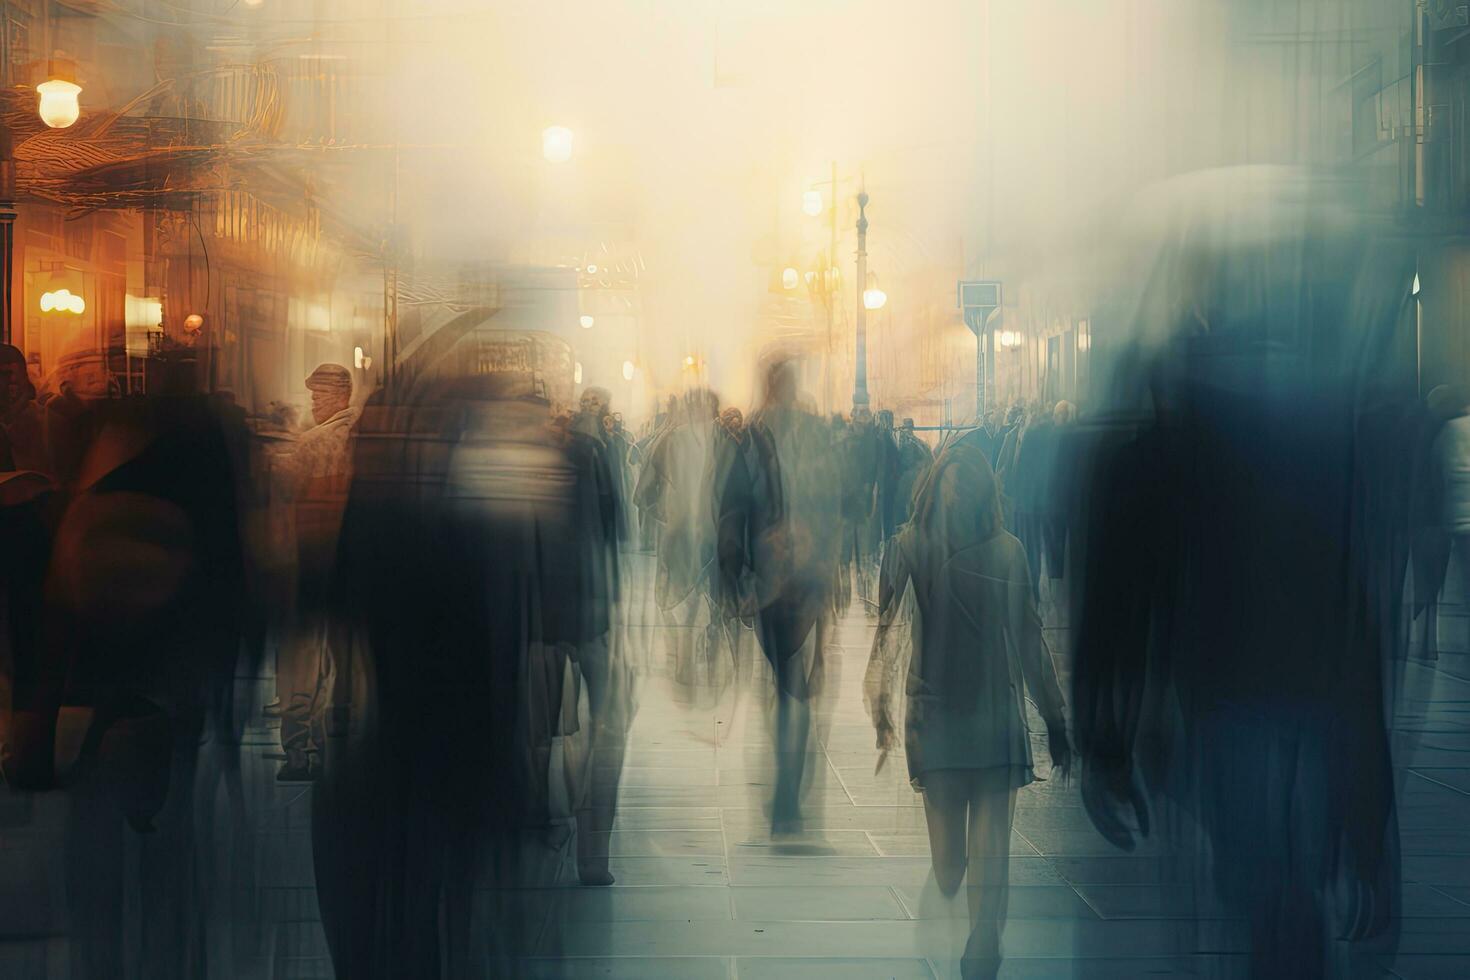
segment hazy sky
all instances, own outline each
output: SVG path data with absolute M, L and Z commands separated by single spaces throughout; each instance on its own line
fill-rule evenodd
M 1252 0 L 1122 0 L 1039 4 L 1022 0 L 640 0 L 342 2 L 320 6 L 321 37 L 353 37 L 387 81 L 378 120 L 404 150 L 401 183 L 417 246 L 431 256 L 502 262 L 546 261 L 608 243 L 642 256 L 639 356 L 664 381 L 691 348 L 708 358 L 716 385 L 743 387 L 773 264 L 813 268 L 827 238 L 825 220 L 803 216 L 800 196 L 836 162 L 843 177 L 865 176 L 872 199 L 871 264 L 888 288 L 896 319 L 914 302 L 898 285 L 933 265 L 1017 281 L 1049 274 L 1108 248 L 1109 226 L 1132 192 L 1152 180 L 1198 168 L 1236 162 L 1304 162 L 1296 102 L 1279 80 L 1329 74 L 1320 63 L 1282 60 L 1283 45 L 1257 42 L 1288 5 Z M 1289 30 L 1329 30 L 1340 15 L 1328 0 L 1304 0 L 1290 11 Z M 557 167 L 541 159 L 541 131 L 556 123 L 576 133 L 574 159 Z M 844 183 L 842 266 L 851 270 L 853 181 Z M 363 27 L 339 23 L 386 10 L 394 19 Z

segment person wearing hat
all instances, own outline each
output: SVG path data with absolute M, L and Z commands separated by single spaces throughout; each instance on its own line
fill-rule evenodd
M 348 368 L 327 362 L 317 367 L 304 382 L 311 394 L 311 412 L 315 425 L 302 434 L 283 468 L 283 494 L 295 517 L 297 548 L 296 606 L 278 660 L 277 692 L 282 721 L 281 740 L 287 758 L 277 777 L 280 781 L 313 780 L 319 768 L 322 739 L 316 692 L 321 680 L 327 630 L 322 608 L 330 578 L 351 470 L 349 440 L 357 412 L 351 405 L 353 386 Z

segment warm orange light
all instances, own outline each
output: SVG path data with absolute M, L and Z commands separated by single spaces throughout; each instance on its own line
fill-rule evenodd
M 80 315 L 85 311 L 86 307 L 85 301 L 81 296 L 73 294 L 66 287 L 59 290 L 43 293 L 39 302 L 41 312 L 49 312 L 68 313 L 74 315 Z
M 52 78 L 35 86 L 39 96 L 38 113 L 43 122 L 50 128 L 68 128 L 79 119 L 80 111 L 78 96 L 83 89 L 74 82 L 61 78 Z

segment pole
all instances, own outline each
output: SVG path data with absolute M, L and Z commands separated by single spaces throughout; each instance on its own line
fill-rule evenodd
M 0 127 L 0 343 L 9 344 L 13 343 L 13 294 L 14 223 L 17 217 L 15 205 L 16 192 L 15 167 L 12 157 L 12 144 L 8 128 Z
M 980 318 L 979 328 L 976 332 L 977 344 L 976 367 L 976 414 L 977 424 L 983 423 L 986 405 L 985 377 L 987 340 L 989 333 L 987 321 L 989 316 L 976 315 Z
M 864 211 L 869 198 L 864 188 L 858 195 L 860 214 L 857 224 L 858 243 L 856 276 L 857 284 L 855 371 L 855 387 L 853 397 L 853 408 L 867 408 L 869 401 L 867 386 L 866 343 L 866 309 L 863 296 L 866 283 L 866 236 L 868 224 Z
M 836 254 L 838 237 L 837 176 L 837 163 L 831 162 L 831 195 L 829 221 L 830 243 L 827 259 L 827 267 L 821 271 L 821 280 L 824 286 L 827 328 L 827 352 L 824 385 L 824 411 L 830 412 L 833 407 L 832 376 L 834 353 L 833 349 L 834 329 L 834 308 L 837 297 L 837 283 L 832 274 L 837 262 Z

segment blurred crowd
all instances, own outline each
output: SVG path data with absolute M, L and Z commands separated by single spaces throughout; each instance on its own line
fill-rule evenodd
M 968 905 L 962 976 L 996 976 L 1007 905 L 1009 842 L 1019 790 L 1051 771 L 1065 779 L 1078 758 L 1083 805 L 1100 833 L 1125 852 L 1151 834 L 1176 858 L 1161 881 L 1205 924 L 1217 906 L 1248 924 L 1253 976 L 1326 977 L 1335 941 L 1392 943 L 1399 907 L 1395 793 L 1388 737 L 1412 633 L 1421 657 L 1435 657 L 1434 609 L 1452 556 L 1470 557 L 1470 395 L 1442 386 L 1420 401 L 1364 369 L 1403 302 L 1403 270 L 1382 257 L 1357 257 L 1386 275 L 1341 281 L 1354 253 L 1323 248 L 1289 276 L 1268 247 L 1193 267 L 1182 323 L 1126 351 L 1088 414 L 1069 402 L 1017 404 L 931 436 L 860 399 L 849 414 L 823 417 L 798 387 L 799 365 L 777 354 L 760 364 L 761 396 L 748 413 L 700 387 L 669 399 L 636 431 L 597 386 L 566 406 L 537 358 L 505 355 L 506 332 L 478 328 L 387 387 L 364 391 L 351 368 L 323 363 L 307 376 L 308 418 L 281 404 L 252 418 L 223 393 L 202 393 L 186 360 L 145 398 L 69 381 L 39 395 L 20 350 L 0 347 L 0 759 L 7 826 L 26 827 L 41 800 L 58 797 L 72 976 L 230 976 L 232 952 L 257 921 L 248 817 L 263 799 L 242 762 L 251 733 L 279 725 L 274 782 L 310 787 L 310 862 L 333 967 L 340 978 L 515 975 L 535 936 L 536 890 L 556 882 L 564 852 L 583 887 L 614 883 L 610 849 L 629 728 L 649 692 L 729 719 L 742 697 L 768 724 L 771 782 L 764 805 L 776 853 L 824 853 L 816 822 L 820 700 L 840 659 L 839 622 L 861 616 L 876 632 L 862 685 L 879 767 L 899 748 L 924 806 L 936 887 Z M 1070 649 L 1054 649 L 1047 626 L 1070 625 Z

